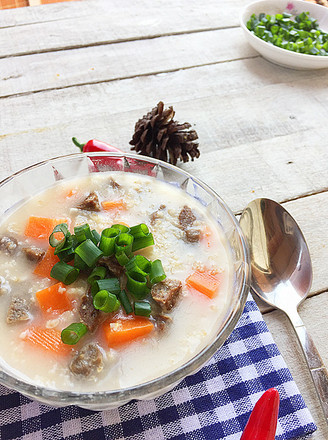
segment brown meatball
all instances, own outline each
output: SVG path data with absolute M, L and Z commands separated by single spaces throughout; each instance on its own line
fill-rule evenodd
M 186 241 L 192 243 L 199 242 L 201 237 L 201 233 L 200 229 L 192 228 L 188 229 L 186 229 L 184 234 L 185 238 Z
M 95 344 L 90 343 L 82 348 L 72 360 L 69 366 L 70 371 L 77 376 L 81 376 L 88 377 L 95 373 L 99 373 L 103 368 L 103 357 L 99 347 Z
M 100 314 L 99 310 L 95 309 L 93 305 L 93 299 L 90 290 L 82 297 L 81 303 L 79 309 L 79 313 L 81 321 L 87 326 L 89 331 L 94 332 L 98 326 L 99 324 L 100 318 Z
M 29 309 L 29 305 L 25 298 L 14 297 L 12 300 L 7 313 L 7 323 L 10 324 L 20 321 L 25 321 L 30 319 Z
M 30 246 L 22 248 L 22 250 L 28 260 L 34 262 L 39 262 L 43 257 L 45 253 L 45 251 L 36 247 L 32 246 Z
M 196 219 L 196 217 L 190 207 L 186 206 L 185 205 L 181 211 L 180 210 L 179 217 L 179 222 L 180 228 L 184 230 L 191 226 L 193 226 L 192 225 Z
M 12 255 L 17 251 L 18 247 L 18 243 L 16 239 L 12 237 L 4 236 L 0 238 L 0 250 L 10 255 Z
M 100 211 L 101 209 L 98 197 L 96 193 L 95 192 L 91 192 L 79 206 L 78 204 L 78 208 L 83 210 L 92 211 Z
M 152 298 L 158 303 L 164 312 L 168 312 L 173 308 L 176 303 L 179 296 L 182 290 L 182 285 L 181 281 L 177 280 L 169 279 L 165 279 L 165 280 L 152 286 L 151 293 Z

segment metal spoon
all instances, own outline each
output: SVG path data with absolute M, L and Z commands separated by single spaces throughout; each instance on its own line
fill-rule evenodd
M 312 266 L 309 251 L 302 232 L 293 218 L 281 205 L 269 199 L 262 198 L 251 201 L 242 214 L 240 220 L 240 225 L 244 233 L 250 249 L 252 277 L 251 288 L 267 304 L 281 310 L 286 314 L 294 328 L 304 353 L 327 423 L 328 421 L 328 374 L 311 337 L 308 333 L 297 311 L 297 307 L 302 303 L 308 294 L 312 281 Z

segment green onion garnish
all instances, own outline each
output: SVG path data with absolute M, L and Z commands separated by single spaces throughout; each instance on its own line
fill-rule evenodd
M 97 266 L 99 267 L 95 267 L 90 275 L 87 280 L 89 284 L 91 284 L 95 281 L 97 280 L 104 279 L 106 276 L 106 268 L 102 266 Z
M 107 313 L 111 313 L 115 311 L 120 307 L 120 303 L 115 294 L 110 293 L 106 290 L 101 290 L 94 296 L 93 300 L 93 304 L 96 310 L 97 309 Z
M 303 12 L 293 18 L 291 14 L 285 12 L 281 14 L 270 15 L 262 13 L 258 15 L 252 14 L 246 25 L 249 30 L 261 39 L 275 46 L 295 52 L 311 55 L 328 56 L 328 34 L 320 29 L 316 19 L 310 16 L 308 12 Z
M 152 233 L 149 233 L 149 234 L 139 238 L 134 239 L 134 241 L 132 247 L 132 251 L 134 252 L 143 248 L 150 246 L 154 244 L 154 241 Z
M 77 278 L 79 274 L 79 270 L 75 267 L 71 266 L 66 263 L 62 261 L 60 261 L 54 265 L 51 270 L 50 275 L 51 277 L 68 285 L 74 282 Z
M 61 331 L 61 338 L 62 342 L 68 345 L 74 345 L 87 333 L 88 329 L 86 325 L 82 323 L 73 323 Z
M 135 255 L 126 265 L 125 267 L 127 272 L 138 272 L 145 276 L 149 275 L 151 268 L 151 262 L 145 257 L 141 255 Z
M 99 258 L 103 255 L 103 252 L 93 243 L 91 239 L 88 239 L 83 242 L 75 249 L 75 253 L 86 263 L 88 267 L 93 267 L 96 263 Z
M 127 314 L 131 314 L 133 311 L 132 306 L 128 297 L 125 291 L 124 290 L 119 292 L 118 297 L 124 309 Z
M 124 266 L 125 265 L 126 265 L 132 256 L 132 250 L 133 238 L 130 234 L 126 233 L 122 233 L 116 238 L 115 245 L 115 256 L 120 265 Z
M 120 233 L 118 229 L 112 227 L 110 228 L 103 229 L 100 239 L 99 247 L 102 251 L 105 256 L 111 256 L 114 254 L 115 248 L 115 244 L 116 238 Z
M 119 280 L 116 278 L 110 278 L 106 279 L 100 279 L 93 282 L 91 286 L 91 292 L 92 296 L 95 296 L 95 294 L 102 290 L 106 290 L 113 294 L 117 295 L 121 292 L 120 284 Z
M 73 236 L 68 232 L 67 231 L 66 239 L 62 242 L 57 245 L 55 249 L 54 254 L 58 256 L 58 258 L 62 260 L 69 261 L 73 259 L 74 255 L 74 250 L 77 244 L 75 238 L 75 236 Z
M 88 267 L 86 263 L 75 253 L 74 256 L 74 267 L 75 267 L 81 271 L 88 269 Z
M 149 234 L 149 229 L 147 225 L 143 223 L 140 224 L 132 227 L 131 226 L 129 233 L 136 239 L 142 237 L 143 237 Z
M 111 227 L 116 229 L 120 231 L 120 233 L 128 233 L 130 229 L 130 228 L 125 225 L 119 224 L 115 224 L 111 226 Z
M 66 237 L 69 232 L 68 230 L 68 226 L 66 223 L 62 223 L 55 226 L 49 238 L 49 243 L 51 247 L 55 247 L 62 243 L 63 243 L 66 241 Z M 55 234 L 57 233 L 62 233 L 63 235 L 64 236 L 60 239 L 59 240 L 55 238 Z
M 116 238 L 115 245 L 115 253 L 123 251 L 127 254 L 125 255 L 131 255 L 132 253 L 133 236 L 127 233 L 122 233 Z
M 149 302 L 145 301 L 135 301 L 134 306 L 134 311 L 135 315 L 149 317 L 151 313 L 151 306 Z
M 162 265 L 161 260 L 156 260 L 152 262 L 151 267 L 149 278 L 151 284 L 155 284 L 160 282 L 164 280 L 166 278 L 166 274 L 165 273 Z
M 91 233 L 92 236 L 91 239 L 94 243 L 94 244 L 98 245 L 100 241 L 101 236 L 100 235 L 96 230 L 92 230 Z
M 93 237 L 91 232 L 90 227 L 88 224 L 84 224 L 79 226 L 74 227 L 74 233 L 78 243 L 81 243 L 88 239 L 92 239 Z
M 147 285 L 147 280 L 145 276 L 138 272 L 131 272 L 126 274 L 127 278 L 127 282 L 126 286 L 129 292 L 133 294 L 133 296 L 137 299 L 143 299 L 149 294 L 150 290 Z
M 115 254 L 116 259 L 121 266 L 125 266 L 129 261 L 129 257 L 126 255 L 124 251 L 120 251 Z

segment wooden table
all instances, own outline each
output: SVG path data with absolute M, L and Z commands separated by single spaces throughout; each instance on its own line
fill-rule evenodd
M 72 135 L 84 141 L 96 137 L 128 152 L 135 122 L 161 100 L 175 108 L 177 121 L 192 123 L 199 134 L 201 158 L 180 166 L 203 180 L 221 195 L 235 213 L 239 213 L 255 197 L 268 197 L 283 203 L 302 227 L 311 252 L 314 274 L 311 295 L 300 308 L 300 313 L 327 366 L 328 271 L 328 220 L 328 70 L 310 71 L 293 71 L 273 65 L 261 58 L 246 42 L 239 27 L 238 15 L 248 0 L 202 0 L 169 0 L 160 3 L 153 0 L 88 0 L 0 11 L 0 130 L 1 178 L 33 163 L 52 157 L 77 151 L 71 142 Z M 312 438 L 323 440 L 328 438 L 328 431 L 303 357 L 289 322 L 281 313 L 274 311 L 265 314 L 265 318 L 319 428 Z

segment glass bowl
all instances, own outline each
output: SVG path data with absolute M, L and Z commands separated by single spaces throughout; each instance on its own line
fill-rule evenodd
M 128 388 L 108 391 L 86 392 L 76 392 L 57 390 L 35 385 L 16 377 L 4 361 L 0 360 L 0 382 L 4 385 L 40 402 L 54 406 L 76 405 L 91 410 L 105 410 L 118 407 L 134 399 L 152 399 L 170 390 L 187 376 L 196 373 L 212 356 L 221 346 L 234 328 L 243 310 L 249 288 L 249 257 L 247 247 L 239 225 L 234 215 L 218 195 L 206 185 L 186 172 L 176 167 L 154 159 L 123 153 L 98 153 L 81 153 L 58 157 L 34 165 L 12 175 L 0 183 L 0 216 L 7 215 L 16 207 L 31 197 L 52 186 L 59 181 L 110 171 L 120 171 L 151 175 L 155 178 L 180 188 L 185 192 L 203 204 L 224 232 L 231 250 L 233 273 L 232 289 L 228 307 L 213 340 L 195 356 L 183 365 L 164 375 L 148 382 Z

